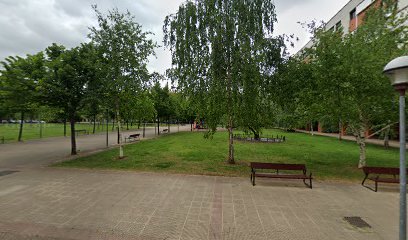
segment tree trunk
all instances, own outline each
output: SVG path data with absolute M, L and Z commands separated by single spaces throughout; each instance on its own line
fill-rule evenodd
M 64 137 L 66 137 L 66 124 L 67 120 L 68 119 L 64 118 Z
M 160 135 L 159 124 L 160 124 L 160 120 L 161 119 L 157 118 L 157 131 L 158 135 Z
M 365 139 L 364 130 L 365 129 L 361 128 L 356 135 L 356 139 L 360 149 L 360 153 L 359 158 L 358 168 L 362 168 L 362 167 L 366 166 L 366 146 Z
M 255 141 L 256 140 L 259 140 L 260 139 L 260 135 L 259 132 L 257 132 L 254 128 L 250 127 L 248 128 L 253 132 L 254 136 Z
M 122 159 L 124 157 L 122 141 L 121 132 L 121 124 L 120 120 L 119 103 L 117 99 L 116 108 L 116 116 L 118 132 L 118 136 L 119 152 L 119 158 Z
M 143 138 L 145 138 L 145 134 L 146 122 L 144 122 L 143 129 Z
M 234 154 L 233 135 L 233 111 L 232 106 L 233 108 L 232 97 L 232 81 L 230 72 L 228 70 L 227 74 L 228 86 L 227 85 L 228 97 L 228 128 L 229 136 L 228 143 L 229 141 L 228 162 L 230 164 L 235 164 Z
M 43 127 L 41 121 L 42 121 L 40 117 L 39 125 L 40 127 L 40 138 L 44 137 L 43 136 Z
M 19 130 L 18 141 L 21 142 L 22 140 L 22 136 L 24 121 L 24 111 L 22 111 L 21 114 L 20 126 Z
M 129 130 L 129 121 L 127 120 L 126 122 L 127 126 L 127 130 Z
M 339 136 L 338 137 L 339 141 L 342 141 L 342 128 L 343 128 L 341 120 L 339 122 Z
M 119 128 L 117 128 L 117 144 L 120 144 L 120 135 Z
M 170 119 L 168 117 L 168 133 L 170 133 Z
M 76 141 L 75 128 L 75 117 L 71 115 L 70 118 L 71 134 L 71 155 L 76 155 L 77 153 Z
M 310 127 L 311 131 L 311 135 L 314 136 L 313 124 L 313 120 L 311 123 L 311 129 Z
M 94 114 L 93 121 L 93 134 L 95 134 L 96 126 L 96 114 Z
M 384 134 L 384 146 L 387 150 L 389 147 L 389 138 L 390 130 L 390 126 L 389 124 L 388 128 L 385 129 Z
M 228 159 L 228 163 L 231 164 L 235 164 L 234 156 L 234 152 L 233 137 L 233 131 L 232 124 L 228 127 L 229 137 L 229 146 Z M 231 121 L 230 122 L 231 124 Z

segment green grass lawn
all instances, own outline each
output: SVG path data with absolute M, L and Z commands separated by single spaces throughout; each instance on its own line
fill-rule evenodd
M 115 149 L 70 161 L 60 163 L 55 166 L 68 167 L 111 169 L 121 169 L 147 171 L 230 176 L 249 176 L 249 169 L 246 164 L 252 161 L 290 163 L 305 163 L 317 179 L 344 180 L 361 180 L 363 176 L 362 171 L 357 168 L 359 156 L 359 148 L 355 142 L 343 141 L 328 137 L 315 136 L 299 133 L 287 133 L 268 129 L 264 134 L 282 134 L 286 136 L 287 142 L 270 144 L 264 143 L 252 143 L 236 142 L 235 149 L 236 165 L 226 164 L 227 146 L 227 132 L 216 133 L 212 139 L 203 139 L 203 133 L 193 132 L 184 132 L 168 135 L 155 139 L 148 140 L 125 146 L 126 159 L 117 160 L 118 151 Z M 367 145 L 367 165 L 372 166 L 398 166 L 399 153 L 397 149 L 386 150 L 379 146 Z
M 19 124 L 0 124 L 0 143 L 3 136 L 6 143 L 11 142 L 15 142 L 18 138 L 19 128 Z M 46 123 L 42 125 L 42 138 L 51 137 L 64 136 L 63 123 Z M 37 139 L 40 138 L 40 126 L 37 122 L 36 124 L 24 123 L 23 128 L 23 140 Z M 93 124 L 87 123 L 77 123 L 75 127 L 77 130 L 81 129 L 85 129 L 91 134 L 93 130 Z M 96 125 L 96 132 L 103 132 L 107 130 L 105 124 Z M 67 136 L 70 136 L 70 125 L 71 124 L 67 123 Z M 137 124 L 132 126 L 131 127 L 129 123 L 129 129 L 137 129 Z M 109 130 L 112 131 L 112 124 L 109 124 Z M 123 129 L 126 130 L 126 124 Z

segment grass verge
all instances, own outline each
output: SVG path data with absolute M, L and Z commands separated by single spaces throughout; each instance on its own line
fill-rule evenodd
M 235 151 L 236 165 L 230 165 L 225 162 L 228 147 L 227 142 L 227 132 L 216 133 L 212 139 L 203 139 L 203 133 L 193 132 L 184 132 L 168 135 L 155 139 L 148 140 L 125 146 L 125 154 L 127 158 L 123 160 L 117 160 L 117 153 L 116 149 L 77 159 L 57 164 L 54 166 L 65 167 L 107 169 L 120 169 L 161 172 L 231 176 L 249 176 L 249 169 L 247 164 L 252 161 L 288 163 L 305 163 L 316 178 L 327 180 L 361 180 L 363 176 L 362 171 L 357 166 L 359 155 L 359 148 L 355 142 L 347 141 L 340 141 L 334 138 L 318 136 L 312 136 L 301 133 L 288 133 L 275 130 L 266 130 L 264 134 L 285 135 L 287 140 L 285 143 L 255 143 L 235 142 Z M 399 153 L 397 149 L 390 149 L 386 150 L 379 146 L 367 145 L 367 165 L 372 166 L 398 166 Z
M 25 140 L 40 139 L 40 131 L 42 131 L 42 138 L 64 136 L 64 128 L 62 123 L 44 123 L 40 128 L 40 124 L 24 123 L 23 128 L 23 132 L 22 139 Z M 4 143 L 17 142 L 20 124 L 0 124 L 0 142 L 3 136 L 6 142 Z M 76 123 L 75 128 L 78 130 L 87 130 L 90 135 L 93 131 L 93 123 Z M 106 124 L 96 124 L 95 133 L 100 133 L 106 131 Z M 66 135 L 70 137 L 70 125 L 71 124 L 67 123 L 66 128 Z M 109 131 L 116 131 L 115 125 L 109 123 Z M 133 130 L 138 129 L 137 124 L 129 125 L 129 130 Z M 126 123 L 123 127 L 123 130 L 127 130 L 127 126 Z M 152 124 L 147 125 L 150 127 L 156 126 Z

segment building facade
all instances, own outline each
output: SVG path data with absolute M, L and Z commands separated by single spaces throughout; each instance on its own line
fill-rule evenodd
M 359 25 L 361 25 L 365 15 L 368 9 L 372 7 L 381 3 L 381 0 L 351 0 L 341 9 L 326 23 L 325 28 L 327 30 L 336 30 L 342 28 L 345 35 L 357 29 Z M 408 11 L 408 0 L 398 0 L 398 7 L 399 11 Z M 313 38 L 298 52 L 302 52 L 305 49 L 313 46 Z

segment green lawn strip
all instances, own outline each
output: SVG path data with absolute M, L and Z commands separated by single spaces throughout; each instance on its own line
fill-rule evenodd
M 0 124 L 0 138 L 4 137 L 6 143 L 12 142 L 16 142 L 18 138 L 19 124 Z M 64 136 L 63 124 L 57 123 L 46 123 L 42 125 L 42 138 Z M 34 124 L 26 123 L 23 126 L 23 140 L 40 139 L 40 125 L 37 123 Z M 78 130 L 87 130 L 91 134 L 93 131 L 93 124 L 85 123 L 77 123 L 75 127 Z M 106 132 L 106 125 L 99 124 L 101 125 L 96 124 L 95 132 L 97 133 Z M 132 125 L 131 127 L 129 123 L 129 130 L 137 130 L 137 124 Z M 70 126 L 68 123 L 66 127 L 67 136 L 70 136 Z M 112 131 L 113 124 L 109 124 L 109 131 Z M 122 129 L 127 130 L 127 126 L 125 124 Z M 148 127 L 154 127 L 151 123 Z M 115 131 L 114 127 L 113 131 Z
M 236 165 L 230 165 L 225 162 L 228 147 L 227 142 L 227 132 L 216 133 L 212 139 L 203 139 L 203 133 L 185 132 L 168 135 L 155 139 L 148 140 L 125 146 L 125 152 L 126 158 L 122 160 L 117 160 L 117 150 L 111 150 L 93 155 L 57 164 L 56 166 L 107 169 L 127 169 L 145 171 L 229 176 L 249 176 L 249 169 L 246 165 L 252 161 L 286 163 L 305 163 L 317 179 L 348 180 L 361 180 L 363 175 L 361 170 L 357 168 L 359 153 L 358 145 L 354 142 L 348 141 L 340 141 L 334 138 L 318 136 L 312 136 L 301 133 L 288 133 L 277 130 L 268 130 L 263 133 L 285 135 L 287 140 L 285 143 L 263 143 L 235 142 L 235 149 Z M 398 166 L 399 153 L 397 149 L 386 150 L 379 146 L 367 145 L 367 165 L 372 166 Z

